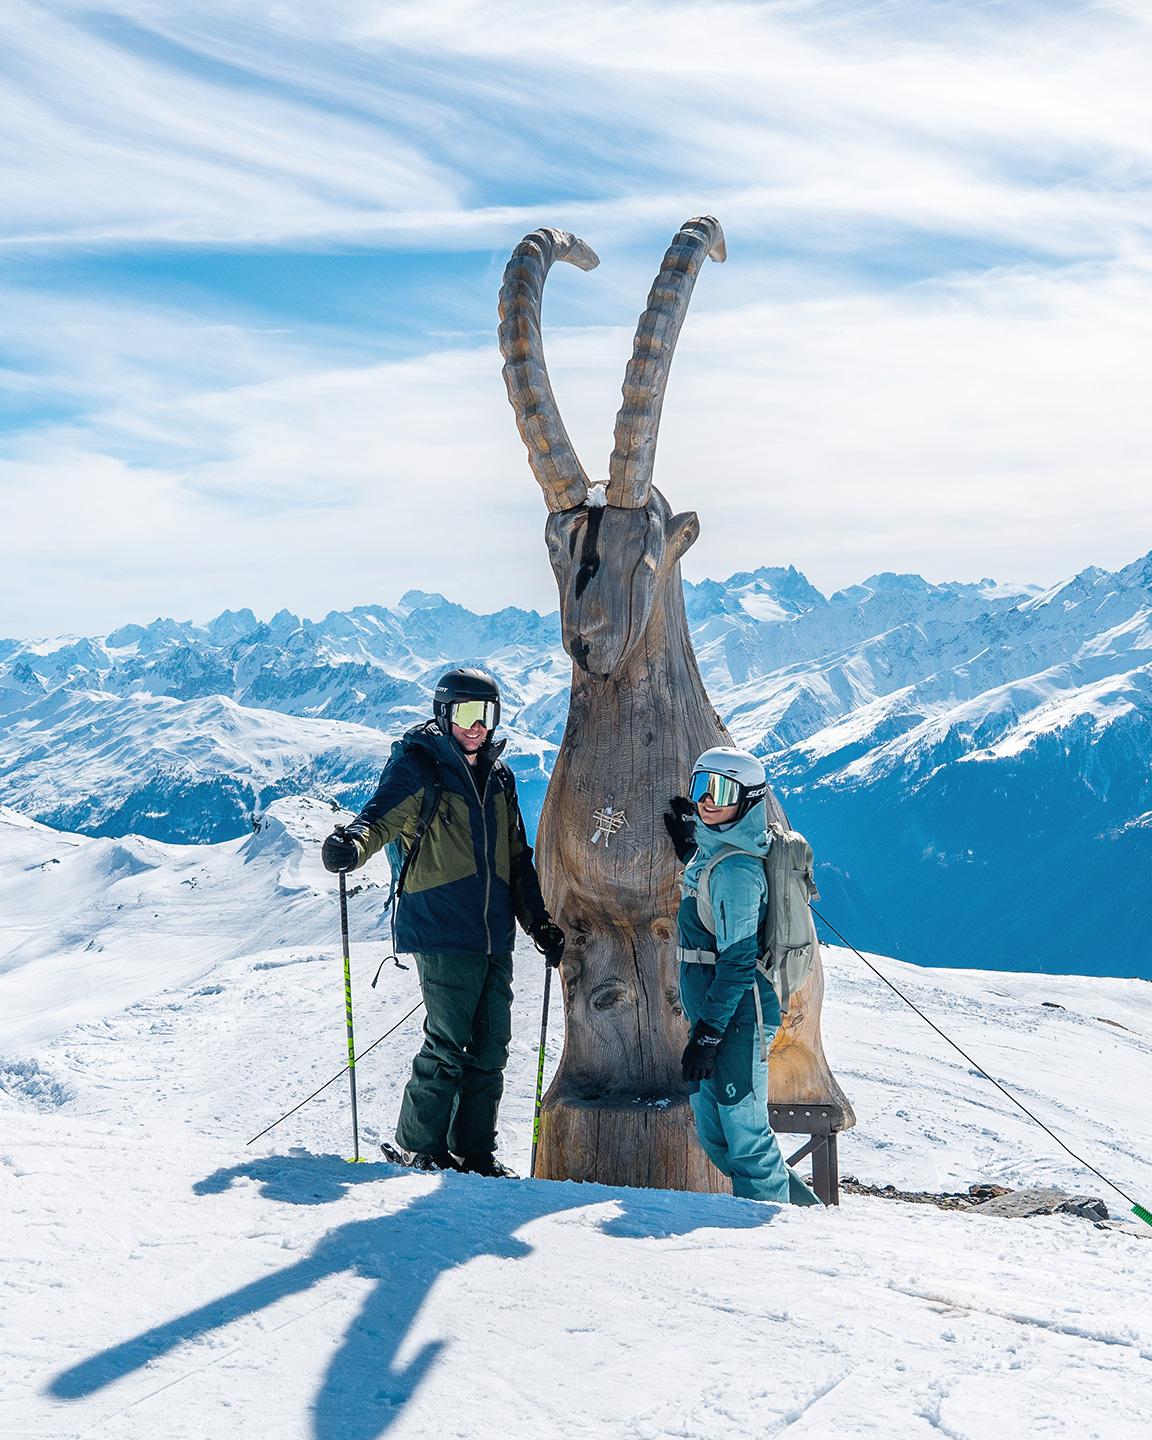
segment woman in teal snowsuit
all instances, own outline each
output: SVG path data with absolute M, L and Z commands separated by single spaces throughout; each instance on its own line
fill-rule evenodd
M 683 876 L 679 914 L 680 992 L 692 1034 L 682 1060 L 683 1077 L 695 1086 L 690 1098 L 700 1143 L 718 1169 L 731 1178 L 734 1196 L 781 1203 L 816 1204 L 818 1199 L 800 1177 L 786 1165 L 768 1119 L 768 1066 L 765 1056 L 782 1018 L 775 988 L 757 968 L 761 927 L 769 900 L 764 860 L 771 842 L 764 802 L 766 790 L 763 766 L 754 756 L 730 747 L 718 747 L 699 757 L 690 788 L 695 813 L 694 836 L 689 835 L 689 807 L 680 800 L 672 808 L 680 818 L 679 835 L 673 818 L 668 827 L 683 858 L 696 845 Z M 729 852 L 710 870 L 708 882 L 712 927 L 707 924 L 697 898 L 703 869 L 721 848 Z

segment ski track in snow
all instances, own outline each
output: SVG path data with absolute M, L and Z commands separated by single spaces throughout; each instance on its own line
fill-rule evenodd
M 256 1434 L 268 1440 L 372 1440 L 376 1437 L 621 1437 L 954 1440 L 1143 1440 L 1152 1394 L 1151 1248 L 1140 1234 L 1065 1217 L 1000 1221 L 853 1195 L 836 1211 L 785 1210 L 724 1197 L 412 1174 L 378 1162 L 352 1166 L 345 1078 L 252 1147 L 244 1142 L 344 1064 L 343 1002 L 334 888 L 317 866 L 314 843 L 332 822 L 328 807 L 281 801 L 253 840 L 201 847 L 80 840 L 27 824 L 0 826 L 0 1211 L 3 1223 L 1 1436 L 214 1440 Z M 1119 1218 L 1126 1207 L 1054 1145 L 846 951 L 829 951 L 825 1030 L 829 1057 L 857 1107 L 858 1127 L 841 1141 L 841 1168 L 873 1183 L 956 1190 L 978 1179 L 1104 1195 Z M 1152 1120 L 1143 1101 L 1152 1053 L 1152 987 L 1141 982 L 940 970 L 876 959 L 877 966 L 1070 1144 L 1147 1204 Z M 415 1003 L 416 973 L 387 964 L 374 991 L 369 984 L 388 948 L 374 931 L 381 895 L 371 886 L 352 899 L 357 1036 L 361 1051 Z M 517 956 L 516 1029 L 502 1121 L 504 1157 L 526 1168 L 542 975 L 540 958 L 527 946 Z M 415 1016 L 359 1067 L 363 1154 L 388 1135 L 420 1027 Z M 562 1024 L 555 1002 L 548 1068 L 558 1061 Z

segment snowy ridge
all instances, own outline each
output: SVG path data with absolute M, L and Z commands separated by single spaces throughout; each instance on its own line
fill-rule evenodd
M 102 1021 L 108 1007 L 120 1007 L 129 996 L 149 994 L 168 983 L 195 983 L 221 959 L 301 936 L 326 932 L 328 883 L 319 861 L 319 842 L 339 816 L 327 805 L 305 798 L 278 802 L 248 838 L 211 845 L 171 845 L 133 835 L 115 839 L 69 835 L 29 821 L 8 809 L 0 810 L 0 982 L 4 987 L 5 1032 L 10 1043 L 38 1044 L 81 1021 Z M 386 892 L 379 877 L 364 881 L 358 907 L 362 932 L 377 924 Z
M 1152 808 L 1152 779 L 1146 759 L 1152 739 L 1152 555 L 1112 573 L 1093 567 L 1048 591 L 996 582 L 931 584 L 918 576 L 882 574 L 826 598 L 794 569 L 769 568 L 684 587 L 693 639 L 709 693 L 739 742 L 762 754 L 792 819 L 814 841 L 826 891 L 854 938 L 875 949 L 943 963 L 1152 975 L 1146 893 L 1149 831 L 1133 822 Z M 63 828 L 113 836 L 136 830 L 163 840 L 219 840 L 240 834 L 278 796 L 304 792 L 356 807 L 370 791 L 394 736 L 429 712 L 431 687 L 448 663 L 484 664 L 501 680 L 509 750 L 532 828 L 566 719 L 569 665 L 559 646 L 557 618 L 514 609 L 479 617 L 437 595 L 412 591 L 393 609 L 371 606 L 309 622 L 283 611 L 264 623 L 248 611 L 226 612 L 204 626 L 161 620 L 96 639 L 0 644 L 0 792 L 7 803 Z M 1101 889 L 1123 903 L 1100 907 Z
M 342 1081 L 249 1149 L 243 1142 L 338 1070 L 344 1059 L 343 1006 L 334 887 L 315 860 L 331 811 L 312 802 L 278 801 L 247 839 L 193 847 L 69 836 L 0 812 L 0 1219 L 9 1243 L 0 1291 L 6 1341 L 0 1367 L 3 1427 L 10 1434 L 223 1440 L 254 1431 L 270 1440 L 553 1436 L 607 1440 L 787 1436 L 991 1440 L 1136 1440 L 1145 1433 L 1152 1321 L 1143 1275 L 1149 1249 L 1138 1228 L 1101 1230 L 1073 1217 L 1003 1221 L 848 1195 L 839 1211 L 794 1211 L 717 1197 L 530 1182 L 422 1178 L 378 1163 L 348 1166 L 347 1091 Z M 1147 1201 L 1152 1121 L 1143 1098 L 1152 1045 L 1152 986 L 1138 981 L 936 970 L 878 958 L 875 962 L 1022 1099 L 1120 1184 Z M 842 1167 L 875 1184 L 954 1189 L 979 1180 L 1101 1194 L 1101 1187 L 969 1068 L 846 951 L 828 952 L 827 1052 L 860 1117 L 841 1145 Z M 388 948 L 378 936 L 380 891 L 370 870 L 352 899 L 354 987 L 361 1049 L 396 1022 L 414 1003 L 415 973 L 386 965 L 376 990 L 368 983 Z M 502 1121 L 502 1154 L 520 1168 L 527 1160 L 542 975 L 539 957 L 528 946 L 518 955 L 515 1033 Z M 415 1017 L 359 1066 L 363 1149 L 390 1132 L 420 1025 Z M 549 1036 L 549 1069 L 559 1056 L 559 1005 Z M 102 949 L 77 948 L 86 924 Z

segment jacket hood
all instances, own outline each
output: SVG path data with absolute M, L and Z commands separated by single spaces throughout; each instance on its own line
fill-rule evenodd
M 767 829 L 767 811 L 764 804 L 754 806 L 743 818 L 726 827 L 716 828 L 706 826 L 698 819 L 695 826 L 696 852 L 684 871 L 682 882 L 682 892 L 694 896 L 697 892 L 701 873 L 710 859 L 723 847 L 730 847 L 762 860 L 767 856 L 772 842 L 772 835 Z
M 755 806 L 739 820 L 723 827 L 709 827 L 697 818 L 695 829 L 695 838 L 698 848 L 698 858 L 702 864 L 720 849 L 727 846 L 761 858 L 767 855 L 773 839 L 767 828 L 767 811 L 763 804 Z

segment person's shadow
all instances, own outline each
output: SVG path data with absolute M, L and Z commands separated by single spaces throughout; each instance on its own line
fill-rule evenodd
M 313 1408 L 315 1440 L 376 1440 L 395 1422 L 447 1342 L 429 1342 L 402 1365 L 396 1357 L 426 1297 L 441 1274 L 480 1256 L 515 1258 L 530 1255 L 533 1248 L 514 1233 L 542 1216 L 614 1200 L 622 1210 L 602 1225 L 603 1232 L 629 1239 L 681 1235 L 703 1228 L 750 1228 L 769 1223 L 780 1212 L 777 1206 L 721 1196 L 618 1189 L 591 1184 L 497 1180 L 452 1175 L 396 1213 L 341 1225 L 322 1238 L 307 1258 L 98 1353 L 58 1374 L 47 1389 L 55 1399 L 78 1400 L 99 1391 L 189 1341 L 305 1290 L 328 1276 L 347 1271 L 379 1282 L 332 1357 Z M 298 1154 L 263 1159 L 216 1172 L 193 1187 L 198 1195 L 220 1193 L 242 1176 L 259 1181 L 265 1196 L 295 1204 L 316 1204 L 338 1199 L 351 1184 L 386 1183 L 408 1173 L 386 1164 L 350 1164 L 336 1157 Z

